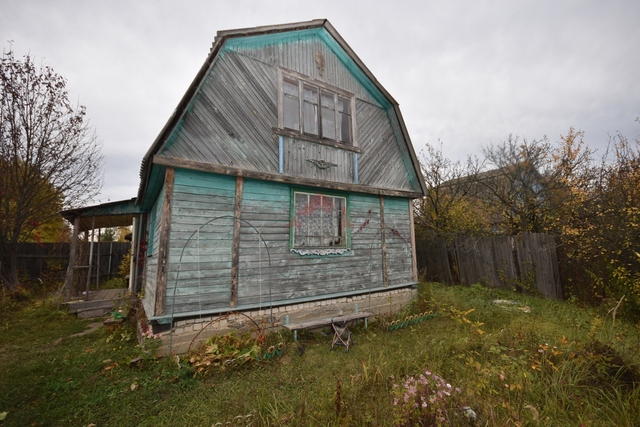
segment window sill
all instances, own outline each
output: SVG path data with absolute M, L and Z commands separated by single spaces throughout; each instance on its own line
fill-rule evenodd
M 351 248 L 311 248 L 307 249 L 297 248 L 292 248 L 290 251 L 299 255 L 306 256 L 313 255 L 317 256 L 338 255 L 342 255 L 351 251 Z
M 362 153 L 361 149 L 353 145 L 336 142 L 309 135 L 299 133 L 291 130 L 278 128 L 272 128 L 272 131 L 277 135 L 293 138 L 324 145 L 329 146 L 340 149 L 351 151 L 357 153 Z

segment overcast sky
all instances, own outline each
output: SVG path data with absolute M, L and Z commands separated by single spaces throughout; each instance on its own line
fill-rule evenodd
M 0 0 L 0 38 L 4 51 L 11 46 L 18 57 L 28 52 L 66 78 L 72 99 L 84 105 L 102 143 L 105 158 L 103 191 L 95 201 L 104 202 L 136 197 L 141 159 L 160 131 L 204 61 L 218 30 L 223 30 L 327 18 L 398 103 L 417 153 L 427 143 L 435 145 L 442 141 L 445 156 L 455 159 L 479 152 L 481 146 L 504 141 L 510 133 L 538 140 L 546 134 L 553 143 L 572 126 L 585 131 L 588 146 L 604 150 L 609 136 L 619 131 L 632 140 L 640 136 L 640 123 L 634 120 L 640 115 L 640 0 L 575 1 L 549 0 L 519 1 L 400 1 L 274 1 L 210 0 L 206 1 L 32 0 Z

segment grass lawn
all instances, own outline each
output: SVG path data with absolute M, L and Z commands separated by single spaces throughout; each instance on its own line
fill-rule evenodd
M 486 288 L 421 284 L 420 298 L 399 317 L 428 310 L 439 316 L 392 331 L 382 321 L 372 322 L 367 330 L 356 328 L 350 353 L 328 350 L 332 337 L 316 333 L 299 344 L 287 340 L 283 356 L 271 361 L 254 362 L 225 370 L 211 369 L 208 375 L 196 375 L 188 357 L 157 359 L 140 349 L 130 326 L 111 332 L 102 327 L 90 329 L 92 321 L 80 320 L 61 311 L 48 300 L 13 303 L 5 299 L 0 304 L 0 420 L 0 426 L 211 426 L 234 422 L 238 425 L 281 425 L 310 426 L 473 425 L 490 426 L 640 426 L 640 326 L 615 320 L 603 309 L 581 308 L 570 303 Z M 523 305 L 495 304 L 495 299 L 516 300 Z

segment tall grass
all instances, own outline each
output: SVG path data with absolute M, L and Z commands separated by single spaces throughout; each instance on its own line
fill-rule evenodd
M 294 343 L 288 341 L 283 358 L 258 362 L 225 371 L 210 370 L 207 376 L 198 375 L 186 357 L 157 360 L 138 346 L 132 331 L 127 327 L 110 333 L 102 328 L 88 334 L 77 335 L 90 325 L 38 300 L 25 302 L 0 314 L 0 413 L 8 412 L 0 426 L 44 425 L 97 426 L 209 426 L 231 422 L 251 422 L 253 426 L 280 425 L 303 426 L 376 426 L 409 425 L 470 425 L 469 410 L 475 413 L 477 426 L 640 426 L 640 412 L 636 409 L 639 396 L 640 330 L 638 325 L 616 321 L 614 326 L 606 312 L 542 298 L 480 287 L 451 287 L 435 284 L 421 284 L 419 298 L 397 317 L 427 311 L 438 312 L 438 316 L 389 333 L 385 318 L 353 329 L 355 342 L 349 353 L 328 350 L 332 337 L 315 333 L 302 343 L 304 352 Z M 434 401 L 433 405 L 411 413 L 398 399 L 408 378 L 418 379 L 426 370 L 461 391 Z M 516 300 L 531 311 L 505 308 L 492 302 L 497 299 Z M 434 397 L 432 391 L 423 391 L 423 395 Z

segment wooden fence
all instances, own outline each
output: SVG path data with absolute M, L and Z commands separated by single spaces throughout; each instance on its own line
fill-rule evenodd
M 70 243 L 22 243 L 18 244 L 17 261 L 18 273 L 21 278 L 33 281 L 37 280 L 58 281 L 64 281 L 69 259 Z M 123 258 L 130 250 L 131 244 L 127 242 L 96 242 L 94 245 L 92 261 L 92 283 L 94 288 L 96 282 L 101 284 L 118 274 L 118 269 Z M 88 265 L 88 243 L 78 245 L 83 247 L 80 254 L 82 265 Z M 87 270 L 83 270 L 86 275 Z
M 429 280 L 452 284 L 457 283 L 469 284 L 480 283 L 495 287 L 532 287 L 547 297 L 562 298 L 555 242 L 553 235 L 528 233 L 516 236 L 473 238 L 458 238 L 448 244 L 444 238 L 429 240 L 417 240 L 416 245 L 419 271 Z

